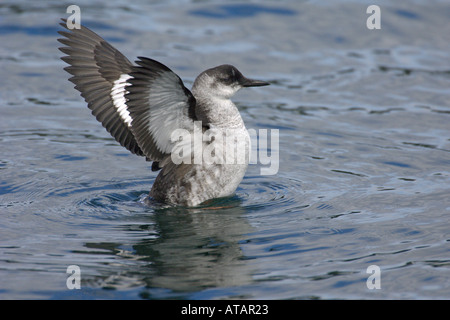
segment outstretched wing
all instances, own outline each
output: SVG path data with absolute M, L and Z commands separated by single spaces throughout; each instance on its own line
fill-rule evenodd
M 73 76 L 69 80 L 75 84 L 75 88 L 81 93 L 95 117 L 118 142 L 132 153 L 143 156 L 144 154 L 138 144 L 130 128 L 131 123 L 124 96 L 126 83 L 132 68 L 131 62 L 116 49 L 98 35 L 82 25 L 81 28 L 70 31 L 58 31 L 64 37 L 57 40 L 65 45 L 58 49 L 68 55 L 60 58 L 71 66 L 64 69 Z M 62 26 L 68 29 L 66 23 L 61 23 Z
M 76 84 L 75 88 L 81 92 L 93 114 L 119 143 L 133 153 L 145 156 L 154 162 L 152 170 L 160 169 L 158 162 L 168 158 L 175 144 L 171 139 L 172 132 L 177 129 L 193 130 L 195 119 L 195 99 L 190 91 L 184 85 L 181 79 L 166 66 L 154 60 L 140 56 L 136 62 L 138 66 L 134 66 L 122 54 L 94 32 L 83 26 L 79 29 L 74 29 L 70 32 L 63 31 L 58 32 L 65 37 L 57 40 L 67 46 L 59 49 L 67 55 L 61 58 L 70 65 L 64 69 L 74 76 L 68 80 Z M 65 23 L 60 24 L 67 28 Z
M 170 140 L 173 130 L 182 129 L 189 131 L 193 131 L 193 123 L 196 119 L 195 114 L 195 107 L 196 101 L 192 94 L 184 85 L 181 79 L 166 66 L 154 60 L 142 57 L 139 57 L 138 66 L 132 68 L 131 77 L 128 81 L 130 85 L 127 90 L 126 98 L 129 112 L 132 119 L 132 129 L 136 139 L 146 156 L 154 160 L 160 161 L 170 154 L 175 143 Z

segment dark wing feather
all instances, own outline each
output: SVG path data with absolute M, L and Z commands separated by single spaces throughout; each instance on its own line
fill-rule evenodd
M 69 79 L 75 84 L 75 88 L 81 92 L 93 114 L 119 143 L 133 153 L 145 156 L 147 160 L 153 160 L 152 170 L 160 170 L 168 160 L 174 146 L 170 136 L 175 129 L 183 129 L 191 133 L 194 127 L 196 101 L 192 94 L 184 85 L 181 79 L 166 66 L 154 60 L 142 57 L 136 62 L 138 66 L 133 66 L 129 60 L 97 34 L 82 25 L 80 29 L 74 29 L 70 32 L 64 31 L 58 32 L 65 37 L 57 40 L 65 45 L 59 50 L 68 55 L 61 58 L 70 65 L 64 69 L 74 76 Z M 65 22 L 60 24 L 67 28 Z
M 95 33 L 82 25 L 81 28 L 68 31 L 58 31 L 64 37 L 57 40 L 65 46 L 58 49 L 68 56 L 60 58 L 71 66 L 64 69 L 73 76 L 69 80 L 75 84 L 75 88 L 81 93 L 95 117 L 118 142 L 132 153 L 143 156 L 144 154 L 136 141 L 128 123 L 123 119 L 127 114 L 125 107 L 121 115 L 118 109 L 121 103 L 125 103 L 126 77 L 120 82 L 121 76 L 130 74 L 132 67 L 131 62 L 116 49 Z M 112 91 L 115 87 L 117 91 L 115 97 Z M 68 29 L 66 23 L 61 23 L 62 26 Z M 119 94 L 122 89 L 122 98 Z

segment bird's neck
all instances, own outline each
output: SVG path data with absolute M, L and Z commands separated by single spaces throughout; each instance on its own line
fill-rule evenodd
M 205 124 L 203 125 L 211 125 L 216 127 L 229 128 L 239 128 L 244 126 L 244 123 L 240 114 L 236 106 L 230 99 L 226 99 L 218 97 L 211 97 L 205 98 L 201 96 L 196 96 L 196 110 L 195 110 L 197 118 Z

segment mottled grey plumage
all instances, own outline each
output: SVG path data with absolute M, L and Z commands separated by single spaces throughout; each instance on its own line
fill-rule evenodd
M 152 59 L 139 57 L 135 66 L 122 54 L 94 32 L 81 25 L 80 29 L 58 32 L 65 37 L 57 40 L 66 46 L 59 49 L 67 55 L 61 58 L 70 65 L 64 69 L 74 76 L 69 79 L 81 93 L 95 117 L 119 143 L 133 153 L 142 156 L 153 162 L 152 171 L 161 170 L 158 175 L 150 192 L 150 196 L 156 200 L 176 205 L 195 206 L 209 199 L 231 195 L 236 189 L 244 175 L 248 164 L 248 156 L 244 162 L 226 163 L 201 161 L 195 162 L 197 150 L 193 149 L 188 153 L 183 155 L 184 163 L 174 163 L 172 153 L 178 142 L 173 140 L 173 132 L 181 129 L 189 135 L 195 134 L 197 126 L 202 125 L 198 130 L 202 133 L 212 133 L 215 139 L 227 137 L 236 142 L 237 148 L 248 150 L 249 136 L 237 107 L 230 100 L 231 96 L 243 87 L 269 85 L 265 82 L 246 78 L 232 65 L 223 65 L 203 71 L 196 79 L 191 92 L 184 85 L 181 79 L 166 66 Z M 200 147 L 184 136 L 182 140 L 198 149 L 215 147 L 213 154 L 235 154 L 221 144 L 201 140 Z M 60 24 L 67 29 L 65 23 Z

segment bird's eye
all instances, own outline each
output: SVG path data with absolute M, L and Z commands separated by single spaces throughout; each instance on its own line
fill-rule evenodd
M 233 77 L 229 76 L 224 76 L 226 77 L 221 77 L 220 80 L 221 82 L 226 84 L 229 85 L 233 83 L 234 81 Z

